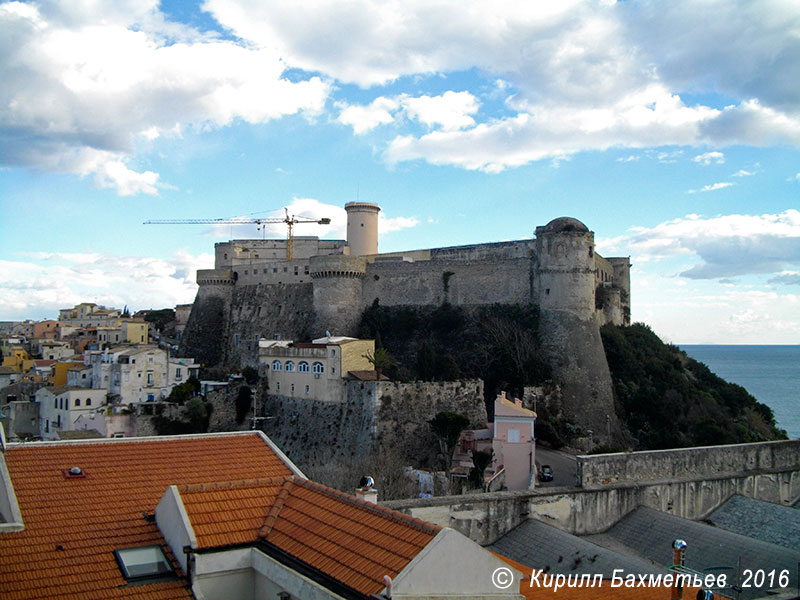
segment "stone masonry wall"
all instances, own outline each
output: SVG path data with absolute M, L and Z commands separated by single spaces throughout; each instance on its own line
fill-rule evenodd
M 369 306 L 377 297 L 382 305 L 436 306 L 446 301 L 456 305 L 478 305 L 494 303 L 525 304 L 532 302 L 532 261 L 527 257 L 481 262 L 468 262 L 453 260 L 435 260 L 410 263 L 390 261 L 369 263 L 364 281 L 362 297 L 364 306 Z M 447 287 L 444 281 L 446 272 L 451 274 L 447 276 Z
M 475 426 L 486 427 L 486 419 L 482 382 L 477 380 L 446 382 L 415 382 L 409 383 L 352 381 L 347 383 L 347 400 L 342 403 L 325 402 L 271 395 L 266 397 L 264 413 L 272 417 L 264 423 L 264 430 L 288 456 L 302 468 L 310 464 L 323 464 L 332 460 L 345 460 L 371 452 L 377 446 L 398 449 L 410 463 L 435 461 L 437 449 L 428 422 L 440 411 L 453 411 L 466 415 Z
M 228 329 L 225 362 L 231 365 L 249 366 L 258 367 L 258 338 L 275 339 L 276 335 L 283 339 L 307 340 L 309 336 L 314 316 L 312 283 L 304 283 L 293 285 L 238 285 L 234 287 Z

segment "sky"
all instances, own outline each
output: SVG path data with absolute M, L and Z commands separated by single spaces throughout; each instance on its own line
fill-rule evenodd
M 167 307 L 194 300 L 196 269 L 213 267 L 213 243 L 251 237 L 285 237 L 285 226 L 144 225 L 146 220 L 280 217 L 284 214 L 332 219 L 331 225 L 297 225 L 296 235 L 345 238 L 344 203 L 359 200 L 381 205 L 379 250 L 392 251 L 531 238 L 535 228 L 563 215 L 577 218 L 593 230 L 600 255 L 632 257 L 632 320 L 647 323 L 666 341 L 678 344 L 800 344 L 800 4 L 794 0 L 681 2 L 404 0 L 364 1 L 156 0 L 0 2 L 0 320 L 57 318 L 57 310 L 85 301 L 132 310 Z

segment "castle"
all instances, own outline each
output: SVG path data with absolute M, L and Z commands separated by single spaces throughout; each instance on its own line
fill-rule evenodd
M 376 300 L 382 305 L 438 306 L 445 302 L 465 307 L 497 303 L 538 305 L 543 320 L 544 346 L 557 374 L 564 380 L 566 404 L 584 405 L 587 394 L 601 405 L 596 422 L 610 422 L 613 411 L 613 393 L 598 328 L 605 323 L 628 324 L 630 320 L 630 262 L 628 257 L 605 258 L 595 253 L 593 232 L 575 218 L 562 217 L 536 228 L 534 239 L 379 254 L 378 249 L 378 205 L 354 201 L 344 206 L 347 213 L 347 240 L 328 240 L 299 236 L 289 240 L 235 240 L 215 244 L 215 269 L 197 271 L 198 293 L 184 334 L 181 351 L 207 364 L 256 364 L 259 338 L 304 340 L 325 335 L 355 336 L 363 310 Z

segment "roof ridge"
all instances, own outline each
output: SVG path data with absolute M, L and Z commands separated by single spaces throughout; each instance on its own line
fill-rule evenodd
M 442 527 L 379 504 L 360 499 L 354 496 L 311 480 L 305 479 L 303 480 L 294 480 L 297 484 L 317 490 L 327 495 L 344 501 L 399 523 L 411 526 L 423 532 L 432 534 L 434 535 L 440 531 Z
M 228 489 L 246 487 L 256 487 L 270 484 L 281 483 L 287 479 L 287 476 L 275 476 L 277 477 L 262 478 L 250 480 L 242 480 L 222 482 L 215 482 L 199 484 L 188 484 L 178 487 L 180 492 L 190 492 L 205 491 L 221 489 Z
M 265 540 L 273 528 L 281 510 L 289 496 L 294 483 L 294 476 L 285 478 L 281 489 L 278 493 L 266 517 L 262 526 L 259 531 L 259 538 Z

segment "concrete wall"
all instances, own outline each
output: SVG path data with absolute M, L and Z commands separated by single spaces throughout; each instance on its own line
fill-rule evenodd
M 696 461 L 696 471 L 684 471 L 677 467 L 673 477 L 660 478 L 664 471 L 649 471 L 660 479 L 647 479 L 634 470 L 631 476 L 640 478 L 584 488 L 539 488 L 535 491 L 503 492 L 434 498 L 391 501 L 383 504 L 414 516 L 456 529 L 483 545 L 491 544 L 527 518 L 536 518 L 574 534 L 593 534 L 605 531 L 638 506 L 642 505 L 688 519 L 702 519 L 735 494 L 789 506 L 800 499 L 800 462 L 795 459 L 799 441 L 772 442 L 694 449 L 688 449 L 692 455 L 707 449 L 711 457 L 708 461 Z M 659 465 L 665 470 L 673 454 L 678 466 L 686 453 L 681 450 L 669 450 L 662 453 Z M 598 465 L 610 466 L 613 462 L 604 458 L 621 455 L 598 455 Z M 754 468 L 737 472 L 729 471 L 743 464 Z M 641 457 L 644 462 L 651 457 Z
M 800 440 L 782 441 L 676 449 L 583 456 L 577 457 L 579 481 L 584 488 L 622 482 L 639 482 L 691 478 L 701 474 L 710 475 L 741 474 L 754 471 L 763 472 L 784 471 L 788 469 L 800 469 Z

